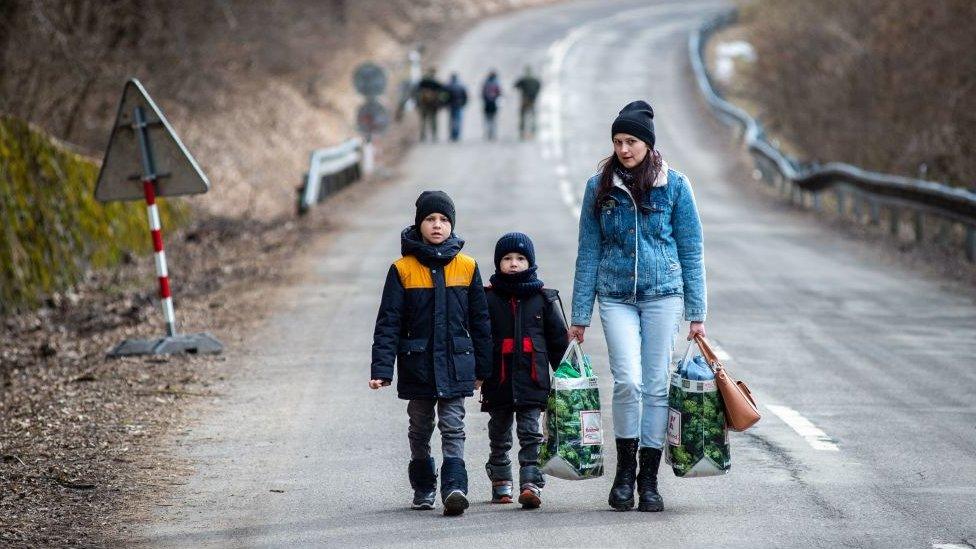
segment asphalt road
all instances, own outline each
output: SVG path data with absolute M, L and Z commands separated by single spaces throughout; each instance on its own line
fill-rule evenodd
M 361 208 L 343 213 L 340 233 L 311 261 L 303 283 L 279 292 L 280 306 L 263 331 L 248 341 L 237 382 L 218 408 L 181 440 L 182 456 L 197 462 L 198 470 L 144 530 L 152 546 L 480 546 L 851 547 L 931 547 L 940 543 L 976 543 L 976 369 L 976 299 L 973 292 L 913 273 L 820 221 L 797 214 L 758 193 L 730 136 L 701 106 L 687 66 L 687 32 L 722 4 L 684 0 L 676 2 L 576 2 L 516 13 L 488 21 L 470 30 L 443 59 L 441 74 L 457 69 L 474 92 L 488 67 L 498 67 L 510 98 L 502 107 L 500 140 L 482 142 L 477 99 L 467 113 L 464 142 L 419 145 L 404 162 L 402 182 L 377 187 Z M 764 420 L 747 434 L 732 434 L 733 471 L 715 479 L 679 479 L 662 469 L 666 513 L 612 513 L 605 504 L 612 475 L 584 482 L 550 480 L 540 511 L 488 505 L 486 416 L 469 399 L 467 456 L 473 505 L 461 519 L 409 510 L 405 403 L 390 389 L 375 393 L 367 389 L 373 323 L 386 270 L 399 251 L 398 233 L 412 220 L 414 198 L 422 189 L 443 188 L 456 199 L 458 233 L 468 241 L 465 249 L 489 272 L 495 238 L 509 230 L 524 230 L 535 239 L 541 278 L 569 298 L 575 254 L 576 213 L 584 182 L 610 150 L 609 124 L 619 107 L 638 97 L 655 105 L 659 147 L 672 167 L 686 173 L 694 186 L 704 223 L 710 309 L 708 332 L 731 357 L 731 371 L 750 382 L 763 406 Z M 509 86 L 527 63 L 542 71 L 545 87 L 539 140 L 517 140 L 515 92 Z M 600 325 L 595 321 L 585 344 L 599 371 L 608 416 L 611 383 Z

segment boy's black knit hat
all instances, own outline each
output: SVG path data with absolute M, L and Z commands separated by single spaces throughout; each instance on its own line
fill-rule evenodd
M 500 262 L 503 257 L 510 253 L 518 253 L 526 257 L 529 263 L 529 268 L 536 265 L 535 255 L 533 242 L 526 234 L 518 232 L 511 232 L 504 235 L 497 241 L 494 254 L 494 261 L 496 270 L 500 270 Z
M 618 133 L 624 133 L 632 135 L 647 143 L 649 147 L 653 149 L 655 142 L 655 134 L 653 120 L 654 114 L 653 110 L 649 104 L 641 100 L 637 100 L 626 105 L 619 113 L 618 117 L 613 121 L 611 135 L 612 136 Z
M 420 194 L 416 201 L 416 205 L 415 224 L 418 228 L 422 221 L 428 216 L 433 213 L 440 213 L 444 215 L 449 219 L 453 231 L 456 225 L 455 220 L 455 207 L 451 198 L 444 191 L 425 191 Z

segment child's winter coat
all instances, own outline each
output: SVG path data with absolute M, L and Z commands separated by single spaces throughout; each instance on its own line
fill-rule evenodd
M 550 388 L 549 367 L 556 368 L 568 345 L 567 329 L 561 313 L 556 290 L 542 289 L 522 298 L 489 287 L 486 291 L 491 320 L 492 346 L 492 371 L 482 387 L 482 411 L 511 406 L 544 408 Z
M 408 227 L 401 235 L 401 258 L 392 265 L 388 274 L 375 327 L 372 354 L 371 379 L 392 380 L 396 361 L 398 397 L 402 399 L 449 398 L 473 395 L 475 379 L 487 379 L 491 366 L 490 324 L 482 282 L 475 259 L 460 253 L 465 241 L 452 234 L 444 243 L 433 245 L 425 242 L 414 227 Z

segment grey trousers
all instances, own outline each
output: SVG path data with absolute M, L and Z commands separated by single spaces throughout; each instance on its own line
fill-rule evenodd
M 454 458 L 463 459 L 465 435 L 463 422 L 465 414 L 464 401 L 462 397 L 448 399 L 426 400 L 416 399 L 408 401 L 409 428 L 408 433 L 412 459 L 425 459 L 431 456 L 430 440 L 434 430 L 435 410 L 438 419 L 437 426 L 440 432 L 442 441 L 442 453 L 444 458 Z
M 539 449 L 543 439 L 540 421 L 542 409 L 522 409 L 503 408 L 490 411 L 488 426 L 490 453 L 487 469 L 492 480 L 511 480 L 511 462 L 507 452 L 513 447 L 512 427 L 514 422 L 520 446 L 518 457 L 520 468 L 520 483 L 532 482 L 540 486 L 544 485 L 544 479 L 538 469 Z

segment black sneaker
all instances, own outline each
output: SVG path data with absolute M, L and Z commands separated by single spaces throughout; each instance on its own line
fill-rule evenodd
M 450 493 L 443 497 L 444 513 L 445 516 L 455 516 L 462 515 L 469 505 L 466 495 L 461 489 L 453 489 Z
M 436 491 L 431 491 L 415 490 L 411 508 L 415 510 L 430 510 L 434 508 L 436 496 Z

